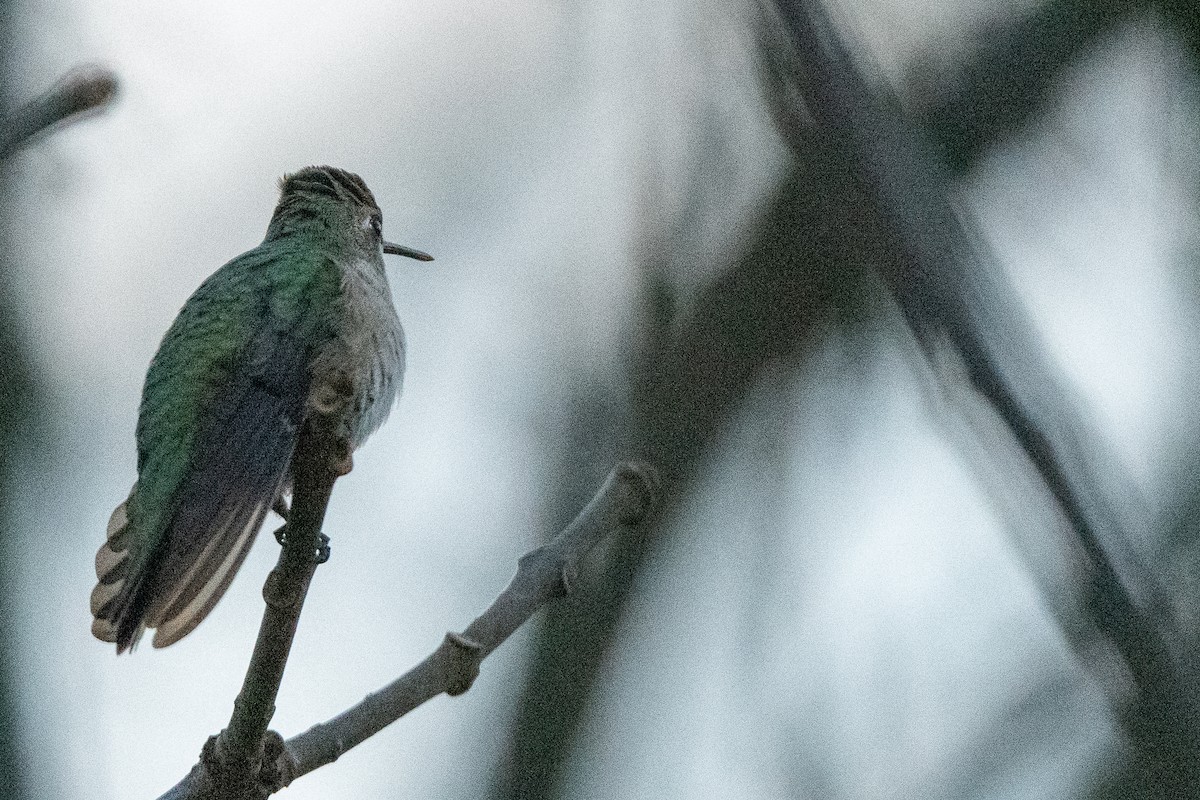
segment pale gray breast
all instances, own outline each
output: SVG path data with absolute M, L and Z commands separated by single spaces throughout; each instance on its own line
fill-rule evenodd
M 403 329 L 394 308 L 382 258 L 354 262 L 343 266 L 343 282 L 337 317 L 335 338 L 318 356 L 313 365 L 314 378 L 319 381 L 321 375 L 336 371 L 348 374 L 352 382 L 353 402 L 349 433 L 354 447 L 358 446 L 386 420 L 401 389 L 405 364 L 405 342 Z

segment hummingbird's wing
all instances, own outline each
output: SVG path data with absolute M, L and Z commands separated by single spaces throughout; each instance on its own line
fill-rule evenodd
M 321 338 L 311 306 L 337 289 L 337 275 L 315 270 L 308 280 L 291 277 L 290 293 L 285 299 L 259 271 L 271 268 L 269 261 L 256 261 L 254 250 L 215 273 L 190 299 L 165 338 L 148 375 L 138 427 L 139 479 L 128 501 L 114 512 L 107 541 L 96 557 L 99 582 L 92 596 L 93 634 L 125 650 L 135 642 L 145 627 L 157 628 L 154 646 L 165 647 L 186 635 L 207 616 L 227 588 L 285 481 L 308 396 L 310 347 Z
M 144 617 L 145 625 L 155 628 L 154 647 L 166 647 L 184 636 L 203 620 L 226 590 L 282 486 L 297 439 L 308 391 L 307 348 L 286 330 L 266 330 L 255 340 L 250 356 L 230 379 L 196 443 L 193 465 L 177 494 L 178 509 L 168 526 Z

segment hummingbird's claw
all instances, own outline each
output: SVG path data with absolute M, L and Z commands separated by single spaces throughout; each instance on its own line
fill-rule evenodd
M 327 535 L 320 533 L 318 542 L 316 548 L 313 553 L 314 562 L 319 565 L 327 562 L 331 556 L 330 539 Z M 285 545 L 287 541 L 286 524 L 274 531 L 274 537 L 281 546 Z
M 319 535 L 319 542 L 314 559 L 316 564 L 323 564 L 327 562 L 331 555 L 330 538 L 323 533 Z
M 271 508 L 276 514 L 286 521 L 288 519 L 290 510 L 287 500 L 281 495 L 274 500 Z

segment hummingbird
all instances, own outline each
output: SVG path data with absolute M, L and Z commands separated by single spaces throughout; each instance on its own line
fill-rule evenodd
M 138 477 L 127 499 L 113 511 L 95 563 L 98 582 L 91 595 L 92 634 L 123 652 L 133 647 L 147 628 L 154 629 L 153 647 L 167 647 L 187 635 L 207 616 L 229 586 L 270 509 L 285 509 L 283 498 L 290 485 L 290 463 L 304 419 L 336 390 L 346 399 L 343 433 L 350 453 L 382 425 L 399 395 L 405 364 L 405 336 L 392 302 L 383 253 L 430 261 L 426 253 L 383 241 L 381 209 L 360 176 L 330 166 L 309 166 L 280 179 L 280 196 L 262 243 L 216 270 L 189 298 L 163 338 L 145 378 L 136 432 Z

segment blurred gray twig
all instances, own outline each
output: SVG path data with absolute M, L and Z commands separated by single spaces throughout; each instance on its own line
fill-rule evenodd
M 887 287 L 930 360 L 952 353 L 963 362 L 971 387 L 991 405 L 1059 505 L 1077 541 L 1088 583 L 1081 588 L 1091 626 L 1114 644 L 1137 681 L 1141 703 L 1126 727 L 1142 745 L 1158 750 L 1154 760 L 1185 781 L 1191 770 L 1177 745 L 1188 741 L 1188 707 L 1176 681 L 1170 608 L 1156 577 L 1141 566 L 1113 484 L 1124 486 L 1118 465 L 1106 462 L 1100 438 L 1072 402 L 1007 279 L 955 207 L 950 173 L 891 96 L 865 80 L 820 3 L 782 1 L 762 32 L 776 119 L 796 158 L 774 204 L 767 208 L 746 252 L 695 299 L 686 318 L 653 325 L 645 350 L 653 356 L 633 369 L 633 438 L 664 471 L 668 505 L 681 497 L 713 439 L 768 361 L 800 353 L 826 320 L 862 309 L 863 265 L 871 265 Z M 577 742 L 578 727 L 627 599 L 649 553 L 662 546 L 662 530 L 648 536 L 617 539 L 590 608 L 558 608 L 539 635 L 508 751 L 502 755 L 491 795 L 499 800 L 540 800 L 556 796 L 561 785 L 560 768 Z M 1055 37 L 1093 37 L 1112 22 L 1112 4 L 1054 0 L 1053 9 L 1075 8 L 1075 19 L 1035 19 L 1033 29 Z M 997 114 L 1014 126 L 1041 106 L 1004 104 L 1003 97 L 962 124 L 981 125 L 984 112 Z M 994 90 L 1011 69 L 971 71 L 960 95 Z M 1051 72 L 1081 51 L 1079 40 L 1032 43 L 1057 53 Z M 1024 64 L 1043 99 L 1050 76 L 1036 64 Z M 950 97 L 940 112 L 947 115 L 978 113 Z M 972 160 L 989 140 L 964 141 L 964 160 Z M 580 616 L 590 624 L 586 641 L 580 641 Z M 977 86 L 968 78 L 985 74 Z
M 17 542 L 10 515 L 13 487 L 30 443 L 36 440 L 42 428 L 46 392 L 32 358 L 29 338 L 21 320 L 21 293 L 17 290 L 16 263 L 10 243 L 9 221 L 5 212 L 0 218 L 0 342 L 0 524 L 5 541 Z M 103 108 L 115 95 L 118 79 L 104 68 L 92 67 L 73 70 L 45 94 L 13 110 L 0 100 L 0 165 L 25 144 L 45 132 L 57 129 L 64 121 L 78 119 L 85 110 Z M 27 794 L 30 787 L 37 785 L 29 776 L 21 755 L 22 730 L 17 711 L 15 669 L 11 660 L 15 648 L 11 632 L 0 635 L 0 798 L 20 798 Z M 0 1 L 0 71 L 6 79 L 14 71 L 10 4 Z M 0 608 L 10 609 L 14 601 L 14 565 L 7 560 L 0 564 Z M 14 187 L 0 175 L 0 208 L 9 210 Z
M 119 85 L 116 75 L 104 66 L 86 65 L 72 69 L 44 93 L 7 114 L 0 122 L 0 160 L 6 159 L 18 150 L 41 135 L 105 109 L 116 97 Z
M 632 419 L 626 435 L 647 460 L 661 467 L 664 479 L 664 514 L 677 505 L 700 470 L 708 450 L 768 363 L 801 353 L 836 307 L 855 291 L 861 274 L 841 257 L 838 230 L 830 209 L 841 195 L 838 179 L 826 173 L 820 152 L 791 170 L 765 212 L 749 247 L 726 272 L 700 291 L 682 320 L 669 319 L 671 303 L 662 287 L 651 288 L 643 348 L 631 370 Z M 585 707 L 633 587 L 650 555 L 664 546 L 669 527 L 659 526 L 642 534 L 614 536 L 599 586 L 582 603 L 556 607 L 537 636 L 532 664 L 519 705 L 510 747 L 498 765 L 492 797 L 508 800 L 537 800 L 554 796 L 559 780 L 558 770 L 572 748 Z M 822 186 L 827 194 L 810 191 L 811 186 Z
M 932 91 L 930 97 L 920 98 L 920 116 L 949 168 L 960 173 L 974 164 L 992 145 L 1005 140 L 1022 125 L 1042 114 L 1053 101 L 1063 70 L 1076 63 L 1079 57 L 1101 37 L 1148 3 L 1125 0 L 1052 0 L 1034 5 L 1028 12 L 1001 15 L 970 34 L 974 47 L 968 56 L 938 78 L 936 86 L 923 87 L 923 75 L 916 75 L 916 84 Z M 915 72 L 942 72 L 933 64 L 915 64 Z
M 263 763 L 252 781 L 218 785 L 210 773 L 211 756 L 222 757 L 222 735 L 206 745 L 203 761 L 159 800 L 265 797 L 311 771 L 329 763 L 429 699 L 444 693 L 454 696 L 467 692 L 478 674 L 481 662 L 548 601 L 569 594 L 580 560 L 613 531 L 628 533 L 641 528 L 657 507 L 659 492 L 657 471 L 645 464 L 623 463 L 613 469 L 603 486 L 569 526 L 550 542 L 520 558 L 516 576 L 494 602 L 461 633 L 449 633 L 431 655 L 405 674 L 338 716 L 286 741 L 271 731 L 262 742 L 262 747 L 248 754 L 253 766 Z M 289 526 L 297 525 L 303 499 L 298 493 Z

